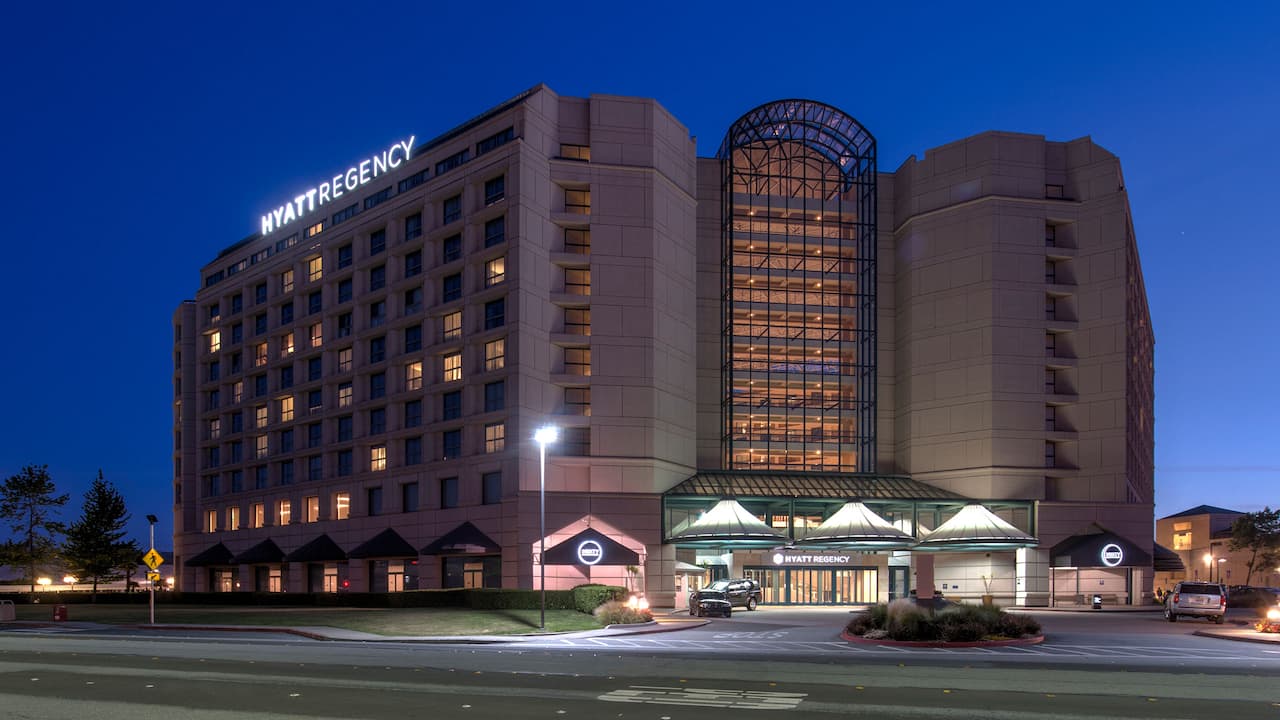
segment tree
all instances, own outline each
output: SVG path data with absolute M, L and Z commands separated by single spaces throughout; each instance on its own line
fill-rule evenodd
M 125 528 L 130 518 L 123 496 L 110 482 L 106 481 L 100 469 L 98 475 L 85 495 L 81 518 L 67 528 L 63 556 L 70 570 L 83 581 L 90 581 L 95 602 L 99 582 L 121 579 L 124 568 L 136 565 L 140 550 L 135 542 L 125 539 Z
M 1261 511 L 1243 514 L 1234 521 L 1231 528 L 1230 551 L 1249 550 L 1251 554 L 1248 564 L 1245 585 L 1249 585 L 1255 568 L 1262 567 L 1260 561 L 1265 562 L 1274 557 L 1280 549 L 1280 510 L 1273 511 L 1267 506 Z
M 31 592 L 35 593 L 36 567 L 56 559 L 58 550 L 57 537 L 63 533 L 65 526 L 53 519 L 53 512 L 68 502 L 68 494 L 55 495 L 56 489 L 45 465 L 29 465 L 0 484 L 0 520 L 8 521 L 16 539 L 7 545 L 9 559 L 14 564 L 25 568 Z

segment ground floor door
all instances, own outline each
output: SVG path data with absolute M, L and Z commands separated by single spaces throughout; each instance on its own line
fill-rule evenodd
M 874 568 L 793 567 L 786 568 L 765 567 L 744 567 L 744 576 L 757 581 L 762 587 L 762 603 L 781 605 L 833 605 L 873 603 L 877 601 L 878 571 Z
M 889 600 L 904 598 L 909 596 L 908 577 L 909 567 L 905 566 L 891 566 L 888 568 L 889 578 Z

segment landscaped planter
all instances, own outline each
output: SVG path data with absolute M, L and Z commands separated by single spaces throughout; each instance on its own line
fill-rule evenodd
M 841 637 L 845 640 L 854 644 L 879 645 L 894 647 L 952 648 L 1021 646 L 1041 644 L 1044 640 L 1044 635 L 1038 635 L 1014 639 L 982 640 L 957 642 L 935 641 L 922 641 L 892 640 L 887 638 L 871 639 L 853 635 L 847 631 L 842 631 Z

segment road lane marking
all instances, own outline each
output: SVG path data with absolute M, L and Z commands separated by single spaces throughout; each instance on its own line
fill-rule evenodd
M 731 709 L 795 710 L 808 694 L 802 693 L 787 693 L 767 691 L 751 691 L 682 687 L 646 686 L 629 686 L 599 696 L 598 700 L 612 702 L 677 705 Z

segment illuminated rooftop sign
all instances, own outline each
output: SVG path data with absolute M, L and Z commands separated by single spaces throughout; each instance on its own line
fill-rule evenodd
M 411 136 L 406 140 L 395 143 L 380 153 L 364 160 L 328 180 L 304 192 L 261 217 L 261 233 L 266 235 L 330 202 L 335 201 L 346 193 L 353 192 L 373 179 L 397 168 L 410 157 L 416 136 Z

